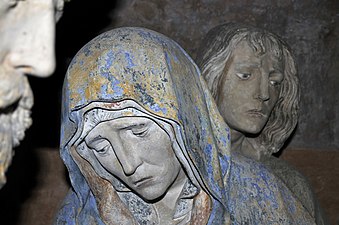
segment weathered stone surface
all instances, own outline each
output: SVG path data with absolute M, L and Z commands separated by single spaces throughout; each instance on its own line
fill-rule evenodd
M 337 151 L 332 151 L 326 150 L 320 151 L 317 149 L 288 149 L 280 156 L 287 161 L 301 172 L 308 178 L 312 185 L 319 201 L 323 209 L 329 220 L 330 224 L 336 225 L 339 224 L 339 197 L 338 193 L 339 181 L 338 179 L 339 175 L 339 169 L 338 165 L 339 159 L 339 155 Z
M 20 151 L 16 161 L 14 161 L 13 167 L 16 168 L 16 162 L 22 163 L 26 160 L 25 172 L 30 167 L 31 171 L 36 169 L 32 168 L 32 162 L 36 165 L 40 165 L 38 170 L 34 173 L 28 173 L 21 171 L 23 174 L 20 178 L 27 177 L 27 180 L 34 180 L 36 187 L 27 197 L 23 197 L 23 191 L 22 187 L 27 189 L 27 185 L 26 178 L 21 181 L 17 181 L 22 185 L 14 185 L 13 180 L 11 175 L 8 183 L 1 192 L 1 196 L 2 202 L 7 202 L 6 207 L 2 207 L 2 214 L 5 224 L 40 225 L 50 224 L 55 214 L 60 203 L 68 190 L 69 186 L 65 178 L 65 169 L 60 157 L 57 149 L 37 149 L 29 154 L 24 154 L 24 151 Z M 337 151 L 320 151 L 316 149 L 289 149 L 283 152 L 281 157 L 295 167 L 306 176 L 308 177 L 313 186 L 321 205 L 329 219 L 331 224 L 335 225 L 339 223 L 339 219 L 338 215 L 339 209 L 339 197 L 338 193 L 339 181 L 339 170 L 337 163 L 339 160 L 339 155 Z M 14 194 L 15 190 L 8 191 L 8 189 L 13 186 L 17 187 L 16 191 L 22 194 L 15 196 Z M 21 207 L 15 206 L 17 201 L 23 203 Z M 29 164 L 27 158 L 31 161 Z
M 111 27 L 126 26 L 142 26 L 156 30 L 174 39 L 190 53 L 194 56 L 198 54 L 197 49 L 201 40 L 208 30 L 221 23 L 234 21 L 246 23 L 267 29 L 283 38 L 291 47 L 296 57 L 299 70 L 301 89 L 301 114 L 297 130 L 290 146 L 294 147 L 339 149 L 339 91 L 339 79 L 337 75 L 339 70 L 338 31 L 338 6 L 333 0 L 313 1 L 270 1 L 258 0 L 254 1 L 238 0 L 217 0 L 209 1 L 203 0 L 199 1 L 193 0 L 175 1 L 159 0 L 128 0 L 119 2 L 115 9 L 111 11 Z
M 105 32 L 86 44 L 74 57 L 67 71 L 63 89 L 63 97 L 60 146 L 60 154 L 68 169 L 72 187 L 71 195 L 67 196 L 56 218 L 55 224 L 86 223 L 90 221 L 100 224 L 185 224 L 192 220 L 191 213 L 197 208 L 211 209 L 207 224 L 234 224 L 258 222 L 264 224 L 315 224 L 316 211 L 311 208 L 312 204 L 305 203 L 289 185 L 260 163 L 230 151 L 230 134 L 233 128 L 227 126 L 219 113 L 195 64 L 179 46 L 166 36 L 144 28 L 129 28 L 123 27 Z M 253 126 L 253 130 L 261 131 L 260 125 L 264 126 L 270 108 L 272 109 L 279 94 L 278 85 L 271 85 L 269 92 L 273 94 L 268 96 L 268 83 L 266 77 L 261 77 L 255 73 L 256 80 L 245 88 L 249 89 L 250 96 L 238 97 L 239 102 L 249 106 L 243 111 L 239 110 L 239 114 L 255 114 L 257 119 L 250 119 L 245 116 L 235 117 L 243 127 Z M 282 70 L 281 66 L 271 52 L 267 52 L 259 62 L 251 47 L 247 43 L 243 44 L 233 59 L 235 64 L 256 65 L 255 69 L 262 64 Z M 195 205 L 195 199 L 203 192 L 209 195 L 211 207 Z M 249 61 L 236 61 L 236 55 L 244 56 L 241 51 L 246 51 Z M 264 106 L 256 104 L 255 100 L 261 101 L 273 99 Z M 236 108 L 235 104 L 237 96 L 227 106 Z M 248 103 L 247 97 L 255 97 L 254 104 Z M 264 75 L 270 74 L 264 69 L 260 68 Z M 303 192 L 308 193 L 307 187 L 302 186 Z M 285 60 L 287 67 L 291 63 Z M 252 122 L 243 123 L 247 119 Z M 258 87 L 259 81 L 262 87 Z
M 298 130 L 290 146 L 309 147 L 315 150 L 295 151 L 291 149 L 284 151 L 282 157 L 294 165 L 310 179 L 317 193 L 322 206 L 329 217 L 332 224 L 339 224 L 338 212 L 339 201 L 336 197 L 338 193 L 338 177 L 339 123 L 339 95 L 337 90 L 339 87 L 338 14 L 337 2 L 333 0 L 311 1 L 304 0 L 300 1 L 280 0 L 273 2 L 258 0 L 253 1 L 237 0 L 229 0 L 225 1 L 217 0 L 186 1 L 182 0 L 173 1 L 161 0 L 134 0 L 106 1 L 102 0 L 94 6 L 85 1 L 73 1 L 66 6 L 64 15 L 58 30 L 59 41 L 57 50 L 68 57 L 72 57 L 80 47 L 91 39 L 101 29 L 106 26 L 115 27 L 124 25 L 129 26 L 143 26 L 157 30 L 173 38 L 194 56 L 202 38 L 208 30 L 218 24 L 231 21 L 248 23 L 265 28 L 281 36 L 292 48 L 297 58 L 301 78 L 302 96 L 302 112 Z M 7 219 L 5 224 L 18 224 L 18 215 L 26 215 L 25 219 L 20 219 L 22 225 L 37 224 L 41 221 L 34 221 L 37 215 L 51 219 L 55 213 L 50 207 L 55 207 L 63 197 L 55 197 L 67 189 L 67 185 L 62 181 L 65 187 L 44 184 L 51 194 L 39 195 L 39 191 L 32 191 L 32 183 L 38 186 L 37 182 L 46 179 L 37 175 L 38 156 L 27 149 L 18 149 L 13 164 L 21 164 L 17 171 L 9 171 L 9 184 L 1 190 L 1 200 L 8 203 L 2 213 Z M 45 80 L 31 79 L 33 88 L 38 94 L 42 89 L 49 93 L 43 96 L 35 96 L 36 102 L 33 112 L 34 125 L 29 132 L 37 138 L 27 140 L 31 143 L 35 142 L 39 146 L 56 146 L 58 141 L 57 134 L 59 128 L 58 119 L 60 99 L 58 92 L 61 87 L 64 71 L 60 71 L 60 61 L 57 75 Z M 51 173 L 56 182 L 60 181 L 61 172 L 56 175 L 58 165 L 62 166 L 61 162 L 54 164 L 60 158 L 56 148 L 53 161 L 42 165 L 54 167 Z M 76 8 L 68 11 L 71 5 L 85 6 L 87 10 Z M 106 18 L 106 13 L 111 8 L 111 24 Z M 46 201 L 47 195 L 51 197 L 48 204 L 40 205 L 39 201 Z M 334 148 L 334 152 L 324 151 L 328 148 Z M 24 154 L 25 160 L 20 159 L 20 154 Z M 64 24 L 70 27 L 67 33 Z M 47 220 L 40 224 L 50 224 Z M 38 171 L 46 170 L 43 166 Z M 60 87 L 56 88 L 56 82 Z M 14 189 L 9 193 L 10 188 Z M 15 183 L 20 185 L 10 185 Z

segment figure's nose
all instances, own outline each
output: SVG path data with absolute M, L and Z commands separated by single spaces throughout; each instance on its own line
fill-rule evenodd
M 139 157 L 136 150 L 138 146 L 131 146 L 133 145 L 125 146 L 124 144 L 120 143 L 114 142 L 114 150 L 120 164 L 126 176 L 130 176 L 130 175 L 134 174 L 137 169 L 142 163 L 142 162 Z
M 4 62 L 16 70 L 18 70 L 22 73 L 40 77 L 46 77 L 50 75 L 54 72 L 55 68 L 55 18 L 53 5 L 49 5 L 46 0 L 46 5 L 41 4 L 41 9 L 39 8 L 30 13 L 26 12 L 22 23 L 16 25 L 17 30 L 15 31 L 15 35 L 12 36 L 15 40 L 10 41 L 11 45 L 7 56 Z M 32 10 L 31 8 L 26 10 Z
M 258 99 L 262 100 L 260 101 L 265 101 L 269 100 L 270 96 L 269 95 L 269 82 L 268 75 L 267 75 L 263 73 L 262 72 L 260 82 L 259 84 Z

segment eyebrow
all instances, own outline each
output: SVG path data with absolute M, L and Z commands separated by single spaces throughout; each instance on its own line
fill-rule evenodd
M 149 123 L 145 122 L 141 122 L 132 124 L 126 126 L 126 125 L 117 126 L 116 128 L 119 130 L 129 130 L 135 128 L 140 128 L 144 127 Z
M 273 68 L 270 72 L 269 70 L 270 74 L 273 73 L 279 73 L 283 75 L 283 71 L 280 70 L 280 68 Z
M 84 139 L 86 144 L 89 145 L 90 145 L 97 141 L 101 139 L 103 139 L 103 138 L 100 134 L 96 136 L 95 137 L 90 139 L 89 141 L 87 140 L 88 136 Z
M 248 62 L 239 62 L 241 63 L 236 63 L 235 66 L 237 68 L 246 66 L 244 67 L 250 67 L 259 68 L 261 65 L 258 63 L 253 63 L 249 64 Z
M 144 120 L 146 121 L 142 121 L 132 122 L 131 123 L 126 125 L 125 122 L 124 122 L 120 124 L 115 125 L 115 129 L 119 131 L 124 130 L 129 130 L 135 128 L 142 128 L 150 124 L 150 121 Z M 89 138 L 89 135 L 86 135 L 84 139 L 87 144 L 90 144 L 98 140 L 103 139 L 103 137 L 99 134 L 93 138 L 92 137 L 88 143 L 87 138 Z
M 115 126 L 114 125 L 115 129 L 120 130 L 126 130 L 136 128 L 140 128 L 145 126 L 149 124 L 150 124 L 151 121 L 147 120 L 142 120 L 138 121 L 134 121 L 128 122 L 127 123 L 126 125 L 126 121 L 119 123 L 118 122 Z

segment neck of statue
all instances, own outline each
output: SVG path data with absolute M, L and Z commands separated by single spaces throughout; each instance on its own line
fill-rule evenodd
M 175 212 L 176 208 L 177 202 L 186 183 L 188 178 L 187 177 L 183 169 L 181 169 L 176 179 L 173 184 L 172 184 L 163 198 L 159 201 L 154 204 L 155 208 L 157 212 L 161 223 L 159 224 L 170 224 L 172 223 L 168 221 L 173 221 L 173 216 Z
M 260 151 L 257 149 L 255 147 L 248 137 L 246 137 L 243 133 L 233 129 L 231 129 L 231 150 L 234 151 L 240 152 L 243 155 L 250 158 L 260 161 L 261 157 Z

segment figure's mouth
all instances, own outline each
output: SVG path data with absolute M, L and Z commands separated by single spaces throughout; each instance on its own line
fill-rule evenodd
M 141 187 L 152 181 L 152 177 L 150 176 L 148 177 L 146 177 L 138 180 L 132 183 L 137 187 Z
M 15 112 L 19 105 L 19 103 L 21 99 L 20 97 L 19 99 L 3 108 L 0 108 L 0 114 L 13 114 L 11 113 Z
M 266 116 L 262 110 L 256 109 L 251 109 L 253 110 L 248 110 L 248 114 L 253 117 L 256 117 L 261 118 L 266 117 Z
M 13 102 L 9 104 L 4 107 L 0 108 L 0 116 L 1 120 L 0 121 L 2 126 L 6 126 L 6 132 L 10 133 L 12 137 L 13 148 L 14 147 L 18 146 L 20 142 L 25 136 L 25 130 L 31 126 L 32 122 L 30 115 L 31 113 L 30 109 L 33 104 L 33 97 L 29 91 L 29 95 L 23 95 Z

